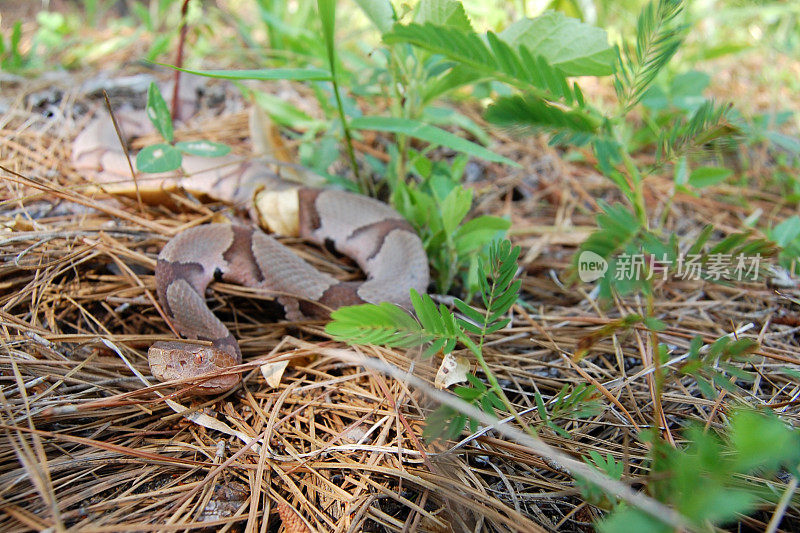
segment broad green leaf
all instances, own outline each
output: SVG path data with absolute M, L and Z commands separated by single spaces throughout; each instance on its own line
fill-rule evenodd
M 474 401 L 476 399 L 481 395 L 481 391 L 475 388 L 459 386 L 454 388 L 453 392 L 465 401 L 470 402 Z
M 703 166 L 695 169 L 690 173 L 688 183 L 694 187 L 701 188 L 713 185 L 721 182 L 728 178 L 733 172 L 729 169 L 718 167 Z
M 606 31 L 554 11 L 548 11 L 533 19 L 522 19 L 514 23 L 499 34 L 501 38 L 514 48 L 525 45 L 533 54 L 542 56 L 552 65 L 560 69 L 569 76 L 577 76 L 590 75 L 601 76 L 613 74 L 616 55 L 613 48 L 609 46 Z
M 769 232 L 770 238 L 777 244 L 782 247 L 786 247 L 787 246 L 800 236 L 800 217 L 794 215 L 776 226 Z
M 453 125 L 461 128 L 476 138 L 482 145 L 487 145 L 491 142 L 491 138 L 482 127 L 466 116 L 452 109 L 446 107 L 428 106 L 423 110 L 423 119 L 427 122 L 438 125 Z
M 702 395 L 707 399 L 711 400 L 717 398 L 717 393 L 713 385 L 706 379 L 700 376 L 694 375 L 695 379 L 699 389 Z
M 502 411 L 506 409 L 506 407 L 503 402 L 495 393 L 491 391 L 487 393 L 487 396 L 491 401 L 495 408 Z
M 484 395 L 480 401 L 480 406 L 482 411 L 491 416 L 496 416 L 492 400 L 488 395 Z
M 140 172 L 155 173 L 166 172 L 176 170 L 181 166 L 182 158 L 180 151 L 168 144 L 162 143 L 148 146 L 139 151 L 136 158 L 136 167 Z
M 474 30 L 461 2 L 454 0 L 421 0 L 418 6 L 414 21 L 420 24 L 429 23 L 440 26 L 449 26 L 464 31 L 470 31 Z
M 800 140 L 795 136 L 786 134 L 776 131 L 768 131 L 764 134 L 767 138 L 767 139 L 777 146 L 795 155 L 800 154 Z
M 757 468 L 764 468 L 771 471 L 781 465 L 788 465 L 795 466 L 800 458 L 800 434 L 798 430 L 787 427 L 783 421 L 771 414 L 763 414 L 750 410 L 742 410 L 735 413 L 731 422 L 731 441 L 737 453 L 736 460 L 741 471 L 747 471 Z
M 226 155 L 230 152 L 231 148 L 225 144 L 202 140 L 198 140 L 196 141 L 182 141 L 175 144 L 175 148 L 185 153 L 199 156 L 210 157 L 220 157 Z
M 244 80 L 262 80 L 266 81 L 275 80 L 312 81 L 329 81 L 332 79 L 331 72 L 327 70 L 316 68 L 286 68 L 264 69 L 224 70 L 196 70 L 180 68 L 169 65 L 162 65 L 188 73 L 208 77 L 221 79 Z
M 702 498 L 703 502 L 696 506 L 700 508 L 696 514 L 698 518 L 712 522 L 723 523 L 736 517 L 737 515 L 746 513 L 752 510 L 757 499 L 755 494 L 749 493 L 747 490 L 730 487 L 726 487 L 711 491 L 707 491 L 707 496 Z
M 467 380 L 471 385 L 477 389 L 482 393 L 487 391 L 487 387 L 483 381 L 472 373 L 467 373 Z
M 472 189 L 458 187 L 454 187 L 445 198 L 440 206 L 444 230 L 448 234 L 452 234 L 469 211 L 472 203 Z
M 356 2 L 373 24 L 377 27 L 381 34 L 389 32 L 396 19 L 394 8 L 389 0 L 356 0 Z
M 658 332 L 667 330 L 667 325 L 662 321 L 653 317 L 647 317 L 644 319 L 644 323 L 647 328 L 653 331 L 657 331 Z
M 166 103 L 158 87 L 155 82 L 151 82 L 147 94 L 147 116 L 157 130 L 168 143 L 172 143 L 174 139 L 172 119 Z M 177 166 L 169 170 L 172 170 L 180 165 L 180 160 Z
M 465 222 L 464 225 L 457 229 L 453 237 L 456 244 L 456 252 L 461 255 L 473 252 L 482 248 L 493 239 L 497 238 L 498 234 L 502 234 L 511 227 L 511 222 L 503 218 L 486 215 L 481 215 Z
M 463 430 L 468 419 L 467 415 L 457 414 L 450 423 L 448 430 L 448 440 L 454 440 L 460 435 Z
M 653 517 L 637 509 L 621 506 L 600 522 L 596 524 L 597 530 L 601 533 L 620 533 L 637 532 L 660 533 L 671 533 L 674 529 Z
M 439 128 L 414 120 L 396 117 L 376 117 L 361 117 L 353 119 L 350 124 L 352 128 L 357 129 L 381 131 L 407 135 L 424 141 L 443 146 L 477 157 L 490 161 L 506 164 L 511 166 L 520 167 L 517 163 L 478 145 Z
M 258 105 L 277 123 L 287 127 L 303 129 L 317 129 L 323 126 L 323 121 L 316 120 L 289 102 L 274 95 L 261 91 L 252 91 L 252 95 Z

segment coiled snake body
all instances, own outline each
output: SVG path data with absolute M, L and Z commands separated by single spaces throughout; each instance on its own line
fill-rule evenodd
M 317 270 L 280 243 L 256 227 L 232 224 L 216 223 L 191 228 L 172 238 L 159 253 L 155 274 L 155 282 L 160 303 L 178 332 L 189 339 L 210 340 L 211 346 L 174 341 L 156 343 L 149 349 L 148 358 L 152 374 L 159 380 L 194 379 L 198 392 L 213 393 L 228 390 L 239 382 L 239 375 L 220 373 L 223 369 L 241 363 L 241 350 L 232 334 L 207 306 L 204 294 L 207 286 L 218 274 L 227 281 L 261 289 L 275 294 L 289 320 L 326 317 L 330 310 L 346 305 L 386 302 L 408 304 L 410 288 L 424 293 L 429 281 L 428 263 L 421 241 L 408 223 L 392 208 L 379 201 L 352 193 L 303 187 L 273 192 L 266 188 L 275 181 L 258 163 L 187 156 L 182 167 L 192 169 L 191 175 L 159 175 L 149 187 L 158 189 L 179 187 L 204 193 L 225 201 L 236 202 L 246 196 L 248 201 L 258 194 L 261 221 L 283 233 L 294 233 L 319 245 L 332 245 L 338 252 L 353 258 L 368 278 L 361 282 L 342 282 Z M 112 130 L 109 116 L 94 119 L 75 141 L 72 157 L 76 167 L 91 173 L 98 182 L 118 181 L 121 177 L 118 169 L 127 169 L 126 155 L 118 145 L 108 140 Z M 281 211 L 282 222 L 272 223 L 276 210 Z M 199 377 L 212 372 L 218 373 L 215 377 Z

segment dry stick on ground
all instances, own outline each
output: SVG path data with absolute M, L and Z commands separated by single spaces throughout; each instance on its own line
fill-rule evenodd
M 150 400 L 153 389 L 140 389 L 130 370 L 96 343 L 100 335 L 137 355 L 132 367 L 147 373 L 141 349 L 168 332 L 145 298 L 153 256 L 164 237 L 207 219 L 216 206 L 205 209 L 189 200 L 177 201 L 181 212 L 150 206 L 142 217 L 131 202 L 117 212 L 105 210 L 84 192 L 87 185 L 66 163 L 70 126 L 26 112 L 12 115 L 11 121 L 25 122 L 24 129 L 9 126 L 0 140 L 5 166 L 30 176 L 50 176 L 54 169 L 65 171 L 55 179 L 39 180 L 41 192 L 17 186 L 21 179 L 4 180 L 3 222 L 7 224 L 0 301 L 4 390 L 13 427 L 30 419 L 54 435 L 41 435 L 61 517 L 68 526 L 153 529 L 168 519 L 162 511 L 200 482 L 209 469 L 220 434 L 187 423 Z M 286 377 L 303 382 L 278 409 L 291 415 L 278 429 L 282 437 L 277 443 L 294 451 L 266 461 L 264 476 L 256 476 L 255 453 L 232 464 L 217 479 L 235 479 L 261 489 L 262 499 L 250 503 L 253 518 L 266 520 L 276 501 L 298 502 L 296 487 L 305 495 L 298 509 L 310 522 L 323 513 L 352 520 L 373 520 L 399 532 L 404 524 L 381 503 L 389 497 L 411 513 L 415 502 L 431 516 L 441 517 L 442 503 L 434 500 L 430 511 L 401 491 L 462 493 L 467 516 L 494 507 L 479 525 L 505 530 L 514 508 L 490 461 L 515 485 L 524 516 L 552 529 L 542 515 L 568 520 L 564 529 L 579 530 L 588 519 L 577 489 L 524 445 L 483 434 L 467 437 L 453 458 L 457 478 L 430 475 L 399 429 L 399 419 L 386 408 L 374 375 L 323 357 L 308 365 L 295 366 Z M 797 330 L 778 323 L 785 312 L 795 316 L 792 288 L 782 296 L 759 284 L 730 288 L 708 284 L 671 282 L 658 287 L 657 313 L 670 327 L 659 338 L 674 350 L 661 402 L 674 431 L 683 421 L 697 419 L 715 429 L 722 428 L 728 406 L 738 401 L 767 405 L 791 422 L 797 418 L 797 378 L 781 370 L 797 363 Z M 618 202 L 618 195 L 591 170 L 564 163 L 534 175 L 503 175 L 504 168 L 488 166 L 478 205 L 481 214 L 509 213 L 516 227 L 533 227 L 534 233 L 516 240 L 541 247 L 532 254 L 522 298 L 535 303 L 542 330 L 532 329 L 518 312 L 510 328 L 493 337 L 492 367 L 524 401 L 539 391 L 546 398 L 564 385 L 588 381 L 575 367 L 564 364 L 557 346 L 570 351 L 576 339 L 610 320 L 583 291 L 560 286 L 553 279 L 567 266 L 576 241 L 569 229 L 595 227 L 591 198 Z M 701 397 L 695 381 L 678 372 L 690 339 L 699 333 L 707 344 L 726 334 L 728 322 L 756 325 L 762 346 L 752 359 L 757 375 L 751 386 L 727 395 L 714 415 L 714 401 Z M 652 422 L 651 394 L 644 379 L 655 368 L 641 365 L 634 337 L 624 334 L 600 341 L 579 368 L 607 388 L 641 426 Z M 710 221 L 723 233 L 739 231 L 742 218 L 757 208 L 769 215 L 761 221 L 772 226 L 792 214 L 779 196 L 760 193 L 755 186 L 746 193 L 749 205 L 732 206 L 719 196 L 736 192 L 725 187 L 704 191 L 704 199 L 677 196 L 664 227 L 689 240 Z M 629 436 L 634 426 L 615 405 L 595 420 L 570 421 L 571 441 L 542 432 L 542 439 L 569 454 L 608 453 L 625 465 L 626 484 L 646 474 L 644 445 Z M 0 451 L 4 506 L 0 511 L 0 528 L 52 528 L 56 521 L 6 440 Z M 287 324 L 257 324 L 258 300 L 233 306 L 231 296 L 251 298 L 250 293 L 217 283 L 211 290 L 218 305 L 230 311 L 250 363 L 240 370 L 255 369 L 262 353 L 269 352 L 286 332 Z M 278 392 L 266 388 L 252 371 L 239 393 L 197 404 L 194 410 L 211 409 L 243 434 L 260 435 Z M 332 436 L 359 420 L 379 421 L 378 436 L 361 445 L 333 446 Z M 207 482 L 168 527 L 188 527 L 207 495 Z M 533 163 L 541 156 L 534 143 L 508 142 L 497 149 Z M 779 505 L 774 512 L 739 518 L 743 525 L 762 530 L 786 508 Z M 77 194 L 100 210 L 74 218 L 63 211 Z M 399 406 L 415 432 L 424 409 L 408 396 Z M 576 177 L 584 191 L 559 191 L 560 174 Z M 318 324 L 292 325 L 309 339 L 325 338 Z M 16 362 L 31 400 L 28 413 L 11 366 Z M 331 388 L 335 402 L 306 396 L 310 386 Z M 136 276 L 103 270 L 106 263 L 142 267 Z M 405 370 L 409 356 L 386 350 L 386 360 Z M 272 469 L 291 472 L 292 494 Z M 114 237 L 93 248 L 88 244 L 101 230 Z M 343 479 L 344 486 L 316 484 L 321 475 Z M 528 187 L 529 198 L 509 200 L 515 187 Z M 161 461 L 128 455 L 131 449 L 160 455 Z M 225 131 L 239 139 L 246 134 L 237 122 Z M 776 490 L 791 495 L 792 485 L 770 480 Z M 649 184 L 669 194 L 668 180 L 650 180 Z M 83 444 L 63 440 L 64 433 L 92 439 Z M 124 447 L 110 452 L 97 447 L 101 441 Z M 197 466 L 177 464 L 174 458 L 207 462 Z M 790 500 L 784 523 L 798 516 Z M 230 516 L 215 523 L 220 526 L 238 521 Z M 97 319 L 112 333 L 111 337 L 96 327 Z M 325 252 L 305 254 L 319 261 Z M 229 122 L 214 121 L 214 132 Z M 32 125 L 46 127 L 37 137 Z M 542 242 L 554 230 L 560 237 Z M 231 454 L 243 445 L 234 440 Z
M 84 196 L 77 192 L 62 186 L 55 182 L 48 182 L 41 179 L 24 176 L 0 164 L 0 169 L 8 174 L 5 179 L 46 192 L 58 198 L 88 207 L 146 228 L 163 235 L 172 235 L 174 230 L 115 207 Z
M 368 357 L 354 350 L 322 348 L 307 342 L 296 339 L 288 341 L 297 347 L 315 350 L 319 353 L 375 369 L 396 379 L 405 381 L 413 385 L 438 402 L 453 408 L 491 428 L 504 436 L 528 447 L 533 452 L 557 464 L 571 474 L 585 479 L 597 485 L 617 497 L 674 527 L 693 530 L 690 522 L 675 511 L 657 501 L 638 492 L 618 481 L 612 479 L 543 442 L 512 426 L 498 424 L 498 421 L 475 407 L 451 394 L 437 390 L 424 381 L 400 369 L 375 358 Z

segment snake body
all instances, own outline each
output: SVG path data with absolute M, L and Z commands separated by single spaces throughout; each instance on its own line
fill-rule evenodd
M 171 239 L 160 252 L 155 270 L 155 283 L 160 303 L 176 330 L 185 338 L 210 341 L 211 345 L 176 341 L 157 342 L 149 349 L 148 356 L 152 375 L 160 380 L 190 379 L 200 393 L 214 393 L 228 390 L 240 381 L 238 373 L 224 373 L 226 368 L 241 363 L 241 350 L 233 335 L 208 307 L 204 295 L 208 284 L 218 276 L 227 281 L 261 289 L 276 296 L 290 320 L 327 317 L 331 310 L 346 305 L 387 302 L 408 304 L 410 288 L 424 293 L 429 281 L 428 263 L 421 241 L 407 221 L 393 209 L 380 201 L 348 192 L 301 187 L 263 195 L 268 200 L 261 205 L 260 220 L 286 234 L 296 232 L 303 238 L 323 246 L 329 246 L 354 260 L 367 276 L 364 282 L 343 282 L 314 268 L 276 240 L 256 227 L 235 224 L 213 223 L 185 230 Z M 195 170 L 189 175 L 159 176 L 155 187 L 164 188 L 170 185 L 204 193 L 222 200 L 238 201 L 269 184 L 270 180 L 259 180 L 267 173 L 256 164 L 227 163 L 221 168 L 216 160 L 194 157 L 184 158 L 184 166 Z M 98 181 L 119 181 L 121 172 L 110 169 L 126 168 L 125 153 L 108 140 L 108 129 L 96 123 L 104 117 L 91 122 L 73 145 L 73 160 Z M 278 224 L 269 222 L 285 205 L 291 206 Z

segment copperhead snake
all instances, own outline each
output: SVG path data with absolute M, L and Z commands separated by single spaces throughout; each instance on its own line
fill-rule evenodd
M 331 310 L 349 304 L 391 302 L 408 305 L 410 288 L 425 292 L 429 281 L 428 261 L 421 241 L 408 222 L 392 208 L 377 200 L 344 191 L 277 185 L 273 174 L 260 161 L 243 161 L 230 155 L 223 159 L 184 156 L 183 174 L 158 174 L 147 181 L 146 191 L 181 188 L 235 204 L 249 203 L 251 215 L 273 232 L 299 236 L 318 245 L 332 245 L 335 250 L 353 259 L 367 276 L 364 282 L 342 282 L 317 270 L 258 227 L 238 224 L 215 223 L 194 227 L 177 234 L 161 249 L 155 270 L 155 283 L 160 304 L 175 329 L 186 338 L 210 341 L 212 346 L 175 341 L 158 341 L 149 348 L 148 359 L 152 375 L 162 381 L 189 379 L 196 387 L 194 393 L 216 393 L 228 390 L 240 382 L 239 373 L 224 373 L 225 369 L 242 362 L 241 350 L 231 331 L 208 308 L 204 294 L 209 283 L 217 278 L 274 293 L 286 312 L 286 319 L 326 318 Z M 73 145 L 73 165 L 112 193 L 118 186 L 130 191 L 130 170 L 108 114 L 100 113 L 78 136 Z M 127 129 L 142 133 L 149 126 L 143 112 L 119 112 L 116 119 Z

